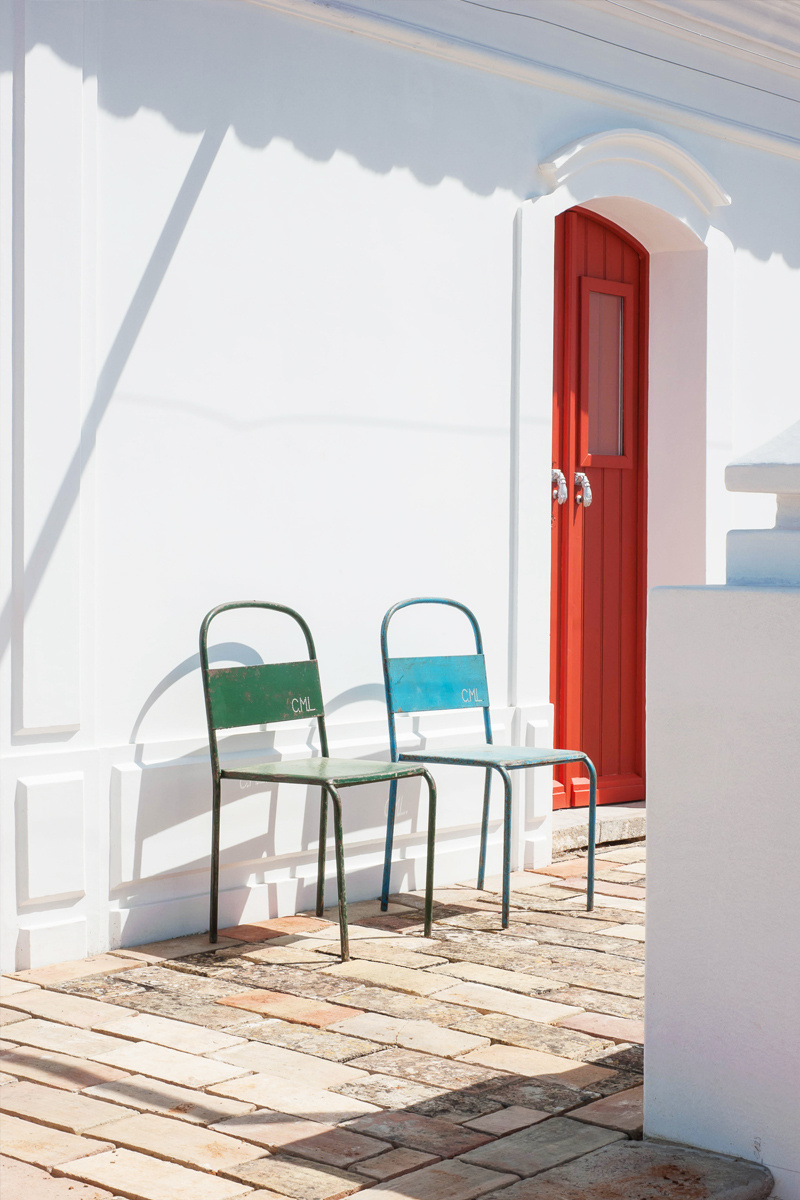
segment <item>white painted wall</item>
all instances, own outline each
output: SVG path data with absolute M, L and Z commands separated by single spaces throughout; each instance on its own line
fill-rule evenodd
M 763 1162 L 774 1173 L 778 1200 L 800 1198 L 800 1108 L 797 1015 L 800 1010 L 800 961 L 796 924 L 800 895 L 800 804 L 797 765 L 800 701 L 800 588 L 708 587 L 656 590 L 650 596 L 648 698 L 648 945 L 646 969 L 646 1035 L 645 1134 Z
M 766 435 L 791 419 L 795 357 L 789 313 L 800 308 L 800 239 L 794 213 L 800 170 L 792 103 L 763 95 L 756 129 L 746 80 L 769 83 L 767 68 L 692 48 L 693 62 L 729 72 L 730 85 L 666 65 L 645 71 L 639 52 L 613 51 L 600 67 L 591 34 L 599 20 L 617 41 L 626 23 L 575 4 L 579 34 L 480 10 L 419 0 L 410 32 L 407 4 L 337 5 L 160 0 L 160 4 L 0 0 L 0 462 L 3 611 L 2 837 L 3 965 L 39 963 L 205 927 L 210 793 L 195 637 L 203 612 L 236 596 L 271 598 L 299 607 L 315 630 L 335 750 L 349 755 L 386 753 L 377 629 L 389 603 L 415 593 L 452 594 L 474 607 L 484 627 L 497 738 L 549 743 L 549 485 L 552 325 L 552 227 L 556 213 L 578 201 L 608 206 L 643 235 L 654 255 L 654 380 L 650 575 L 660 583 L 702 580 L 705 538 L 716 544 L 733 521 L 720 470 L 756 419 Z M 311 904 L 317 797 L 284 790 L 279 799 L 234 785 L 223 810 L 223 921 Z M 667 175 L 655 151 L 605 157 L 554 187 L 537 169 L 560 148 L 587 134 L 634 127 L 666 138 L 689 161 L 689 192 Z M 439 880 L 466 877 L 476 862 L 481 776 L 440 770 Z M 377 893 L 386 794 L 375 787 L 347 804 L 348 867 L 352 898 Z M 541 864 L 549 858 L 549 778 L 540 771 L 517 798 L 515 860 Z M 406 785 L 393 885 L 419 885 L 425 834 L 413 784 Z M 406 646 L 463 649 L 462 631 L 430 620 L 409 628 Z M 697 207 L 698 172 L 708 172 L 733 199 L 729 207 Z M 245 626 L 226 630 L 224 638 L 282 657 L 286 646 Z M 305 730 L 283 727 L 277 744 L 287 753 L 308 753 Z M 419 725 L 433 737 L 452 737 L 456 719 L 441 715 Z M 735 520 L 756 523 L 764 505 L 756 496 Z M 499 821 L 493 822 L 490 870 L 500 866 Z M 662 45 L 642 26 L 634 47 Z M 542 0 L 536 13 L 557 17 L 560 5 Z M 769 386 L 752 393 L 764 360 Z

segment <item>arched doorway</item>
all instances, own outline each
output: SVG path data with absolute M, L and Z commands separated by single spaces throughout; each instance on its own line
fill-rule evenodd
M 551 514 L 550 468 L 552 461 L 554 294 L 552 287 L 556 221 L 573 207 L 605 219 L 639 244 L 648 254 L 647 545 L 647 588 L 724 581 L 724 541 L 717 533 L 729 517 L 723 467 L 731 458 L 729 416 L 734 336 L 734 248 L 717 221 L 717 211 L 731 200 L 697 160 L 669 139 L 640 130 L 619 129 L 583 136 L 539 161 L 544 190 L 521 205 L 515 224 L 515 355 L 512 378 L 512 597 L 509 640 L 510 694 L 527 745 L 557 745 L 550 694 L 551 624 L 538 615 L 551 610 Z M 534 867 L 551 861 L 553 788 L 543 770 L 526 783 L 524 804 L 517 806 L 519 862 Z
M 552 489 L 551 699 L 555 707 L 555 745 L 580 746 L 598 766 L 598 803 L 632 802 L 644 799 L 644 671 L 646 579 L 648 254 L 641 245 L 605 217 L 574 207 L 556 219 L 553 468 L 562 472 L 565 486 Z M 554 780 L 553 807 L 588 805 L 589 782 L 578 765 L 562 768 Z

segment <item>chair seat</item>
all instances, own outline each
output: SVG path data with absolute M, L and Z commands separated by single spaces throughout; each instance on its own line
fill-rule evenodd
M 561 749 L 487 745 L 444 747 L 429 751 L 404 751 L 399 756 L 402 761 L 482 766 L 496 765 L 511 769 L 545 765 L 553 765 L 585 760 L 584 752 Z
M 222 778 L 315 784 L 326 782 L 336 786 L 345 786 L 419 775 L 423 768 L 423 764 L 415 765 L 389 762 L 318 757 L 310 759 L 272 762 L 246 767 L 239 770 L 224 770 L 220 773 Z

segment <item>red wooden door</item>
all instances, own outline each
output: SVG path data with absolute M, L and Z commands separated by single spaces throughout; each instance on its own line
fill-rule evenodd
M 597 766 L 599 804 L 644 799 L 644 651 L 646 492 L 646 384 L 647 254 L 613 224 L 579 209 L 564 213 L 557 221 L 556 261 L 553 465 L 566 476 L 567 500 L 561 506 L 553 498 L 551 689 L 556 714 L 555 745 L 585 751 Z M 554 807 L 588 805 L 589 782 L 578 763 L 555 773 Z M 581 472 L 589 481 L 592 503 L 587 506 L 588 492 L 575 475 Z

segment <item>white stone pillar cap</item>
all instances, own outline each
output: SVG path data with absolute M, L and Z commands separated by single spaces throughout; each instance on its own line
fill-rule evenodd
M 726 488 L 731 491 L 750 492 L 763 492 L 781 494 L 800 494 L 800 420 L 775 437 L 727 466 L 725 476 Z
M 727 555 L 728 561 L 727 582 L 736 585 L 781 586 L 800 586 L 800 420 L 776 436 L 727 466 L 725 476 L 726 487 L 731 491 L 776 493 L 777 509 L 775 527 L 770 530 L 733 530 L 728 533 Z

